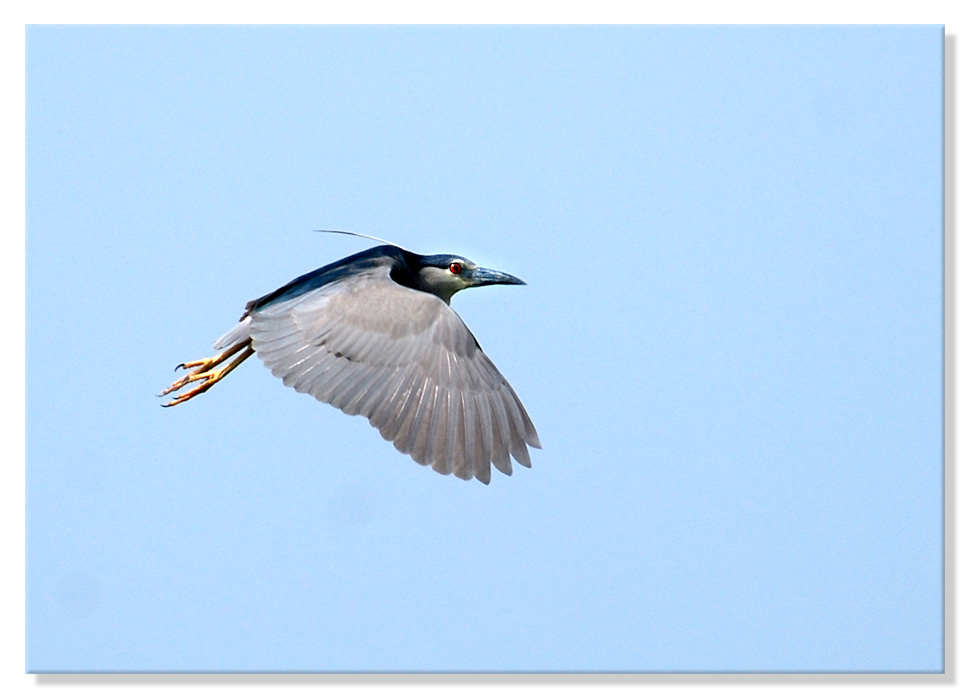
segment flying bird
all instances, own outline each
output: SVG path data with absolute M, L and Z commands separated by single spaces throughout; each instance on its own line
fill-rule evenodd
M 162 397 L 187 387 L 164 406 L 175 406 L 207 391 L 255 353 L 284 384 L 353 415 L 361 415 L 400 451 L 437 472 L 490 483 L 492 463 L 502 474 L 512 474 L 511 456 L 525 467 L 532 465 L 527 447 L 541 448 L 537 433 L 520 399 L 449 304 L 452 296 L 463 289 L 496 284 L 520 285 L 526 283 L 511 275 L 481 267 L 458 255 L 420 255 L 381 240 L 382 244 L 302 275 L 269 294 L 248 302 L 238 324 L 215 342 L 216 355 L 176 366 L 190 371 L 162 392 Z

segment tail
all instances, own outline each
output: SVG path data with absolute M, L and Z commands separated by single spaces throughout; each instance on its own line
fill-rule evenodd
M 251 318 L 247 315 L 232 329 L 216 340 L 213 346 L 214 350 L 221 350 L 250 339 L 249 328 Z

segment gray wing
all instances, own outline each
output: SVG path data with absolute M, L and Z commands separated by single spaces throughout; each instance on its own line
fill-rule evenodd
M 527 468 L 531 464 L 527 446 L 541 447 L 535 428 L 515 392 L 485 354 L 459 316 L 439 297 L 404 287 L 391 280 L 387 266 L 330 284 L 297 298 L 256 309 L 229 336 L 247 331 L 258 356 L 283 383 L 353 415 L 362 415 L 403 453 L 443 474 L 490 482 L 490 462 L 505 474 L 512 474 L 510 455 Z

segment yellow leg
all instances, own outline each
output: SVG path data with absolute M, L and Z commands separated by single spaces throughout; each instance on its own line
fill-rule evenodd
M 246 340 L 237 344 L 220 354 L 216 356 L 188 362 L 177 365 L 176 370 L 195 368 L 161 392 L 160 397 L 169 394 L 189 384 L 199 382 L 199 384 L 185 392 L 176 396 L 169 402 L 162 405 L 166 407 L 174 406 L 186 401 L 206 391 L 226 376 L 254 353 L 250 341 Z M 217 367 L 230 358 L 239 353 L 230 363 L 222 367 Z

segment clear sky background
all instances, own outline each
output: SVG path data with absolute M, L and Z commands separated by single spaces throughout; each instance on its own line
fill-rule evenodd
M 27 31 L 27 666 L 30 671 L 460 670 L 465 671 L 939 671 L 942 665 L 941 146 L 942 30 L 938 27 L 824 28 L 47 28 Z M 438 475 L 394 450 L 365 422 L 291 391 L 253 359 L 205 396 L 171 410 L 158 407 L 175 363 L 199 357 L 236 321 L 246 301 L 368 244 L 311 230 L 343 227 L 386 238 L 420 253 L 453 252 L 526 279 L 528 286 L 464 291 L 453 304 L 523 400 L 544 442 L 533 466 L 484 486 Z

